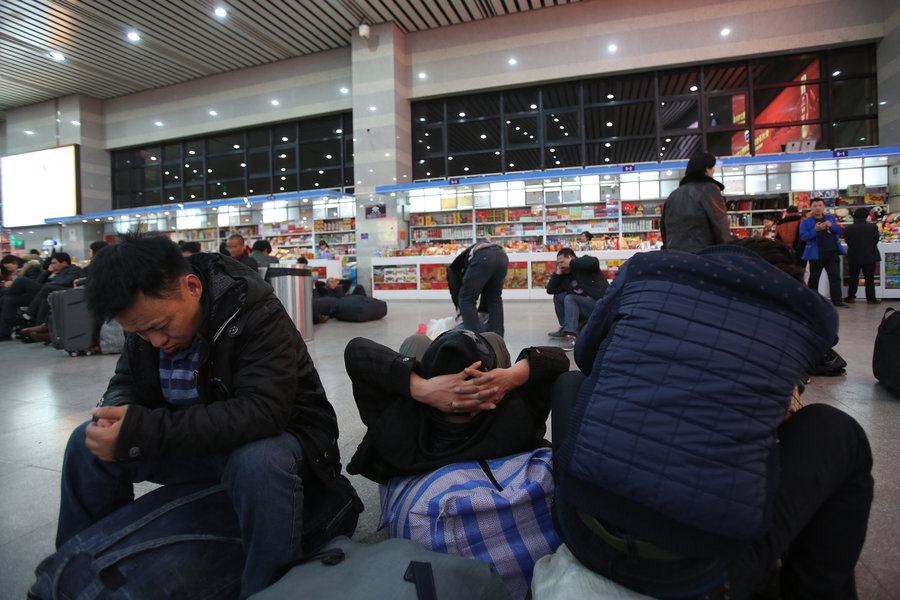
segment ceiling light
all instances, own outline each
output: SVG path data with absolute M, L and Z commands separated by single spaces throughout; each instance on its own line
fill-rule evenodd
M 671 142 L 671 138 L 666 138 L 665 141 L 667 142 Z
M 613 126 L 613 122 L 609 121 L 605 123 L 607 127 L 611 127 Z
M 191 155 L 195 155 L 196 152 L 193 150 L 189 150 L 188 154 Z
M 128 39 L 133 42 L 137 42 L 141 40 L 141 36 L 135 31 L 129 31 L 126 35 L 127 39 Z
M 48 56 L 52 59 L 59 62 L 65 61 L 66 59 L 65 55 L 61 52 L 57 51 L 52 51 L 48 53 Z
M 604 162 L 609 162 L 610 160 L 609 156 L 608 158 L 607 156 L 605 159 L 604 157 Z
M 274 99 L 270 101 L 273 106 L 277 106 L 279 105 L 279 101 L 277 99 Z
M 421 72 L 418 74 L 418 78 L 423 80 L 427 77 L 426 73 L 422 72 Z
M 607 142 L 603 145 L 608 148 L 611 147 L 611 143 L 609 142 Z
M 614 94 L 611 93 L 607 95 L 607 99 L 611 99 L 610 100 L 614 99 Z
M 340 134 L 344 132 L 343 131 L 342 129 L 336 129 L 335 132 L 336 134 Z
M 289 138 L 285 136 L 284 135 L 281 139 L 282 142 L 288 142 L 289 140 Z
M 607 48 L 608 52 L 613 53 L 617 52 L 617 48 L 616 44 L 610 44 Z
M 466 116 L 466 113 L 464 112 L 460 112 L 459 111 L 458 116 L 461 117 L 461 118 Z
M 345 94 L 349 93 L 349 89 L 345 87 L 341 87 L 343 88 L 340 88 L 340 93 Z
M 220 18 L 223 18 L 227 16 L 227 10 L 223 7 L 219 6 L 214 9 L 214 15 Z
M 155 156 L 151 156 L 150 159 L 152 161 L 156 161 L 157 159 L 157 157 Z
M 238 144 L 234 144 L 233 147 L 235 149 L 239 149 L 240 147 L 240 145 Z
M 332 155 L 330 154 L 326 154 L 325 157 L 327 159 L 332 159 Z
M 81 125 L 80 121 L 76 120 L 73 120 L 71 121 L 72 125 L 79 126 Z
M 240 167 L 242 168 L 246 168 L 246 163 L 242 162 L 241 164 L 240 162 Z
M 210 110 L 209 113 L 210 116 L 217 116 L 217 112 L 214 110 Z
M 836 77 L 840 75 L 841 73 L 841 71 L 839 70 L 835 70 L 832 74 L 833 77 Z
M 698 86 L 694 85 L 689 88 L 691 92 L 695 92 L 698 90 Z
M 369 109 L 371 111 L 376 111 L 377 109 L 377 107 L 375 106 L 370 106 Z
M 160 121 L 157 121 L 153 124 L 158 127 L 162 127 L 164 124 L 164 123 Z
M 24 133 L 28 135 L 35 135 L 35 132 L 31 130 L 24 130 Z
M 727 28 L 723 28 L 720 32 L 720 35 L 723 37 L 730 35 L 731 31 L 731 29 L 726 27 Z
M 537 109 L 537 105 L 535 104 L 531 104 L 530 107 L 532 109 Z
M 508 64 L 512 66 L 517 64 L 517 60 L 515 58 L 511 58 L 508 60 Z

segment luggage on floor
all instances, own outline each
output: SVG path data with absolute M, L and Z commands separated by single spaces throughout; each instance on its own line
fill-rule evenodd
M 387 304 L 382 300 L 367 296 L 352 294 L 340 298 L 333 310 L 333 316 L 339 320 L 353 322 L 362 322 L 375 320 L 383 318 L 387 313 Z
M 28 592 L 28 598 L 46 600 L 77 598 L 81 600 L 116 598 L 150 600 L 176 598 L 215 598 L 225 600 L 239 596 L 244 559 L 239 525 L 230 501 L 221 486 L 197 485 L 169 485 L 157 488 L 116 511 L 66 542 L 58 551 L 41 562 L 36 569 L 37 580 Z
M 100 327 L 99 336 L 99 346 L 102 354 L 117 354 L 122 352 L 124 346 L 125 336 L 122 326 L 115 319 L 109 319 Z
M 879 325 L 875 341 L 872 362 L 873 373 L 876 379 L 884 385 L 900 394 L 900 313 L 893 308 L 887 308 Z
M 86 288 L 81 287 L 53 292 L 47 297 L 51 307 L 48 324 L 51 341 L 54 348 L 62 349 L 71 354 L 84 353 L 89 354 L 93 353 L 96 347 L 96 339 L 97 327 L 94 319 L 88 309 L 86 299 Z
M 251 596 L 249 600 L 363 600 L 378 599 L 411 600 L 505 600 L 507 596 L 500 578 L 488 564 L 457 556 L 430 551 L 409 540 L 391 539 L 375 544 L 364 544 L 353 542 L 345 537 L 339 537 L 326 544 L 324 549 L 291 569 L 272 586 Z
M 493 460 L 456 463 L 426 474 L 408 477 L 395 477 L 381 487 L 382 526 L 387 527 L 390 536 L 407 538 L 420 543 L 431 550 L 469 557 L 492 564 L 503 579 L 510 598 L 522 599 L 528 591 L 534 564 L 539 558 L 553 552 L 562 542 L 553 526 L 551 503 L 554 490 L 551 460 L 552 452 L 549 448 L 540 448 L 533 451 Z
M 535 566 L 531 588 L 532 600 L 580 600 L 587 599 L 610 600 L 651 600 L 650 597 L 631 590 L 592 571 L 580 563 L 571 553 L 566 545 L 561 545 L 554 554 L 543 556 Z

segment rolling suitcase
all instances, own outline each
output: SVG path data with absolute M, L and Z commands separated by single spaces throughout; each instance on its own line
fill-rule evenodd
M 53 292 L 48 297 L 51 307 L 48 323 L 53 348 L 62 349 L 74 356 L 81 353 L 89 355 L 95 351 L 97 326 L 94 319 L 88 310 L 86 299 L 86 289 L 82 287 Z

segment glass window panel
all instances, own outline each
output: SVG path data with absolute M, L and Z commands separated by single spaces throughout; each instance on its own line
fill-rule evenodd
M 755 138 L 755 154 L 783 153 L 788 142 L 800 140 L 815 140 L 817 145 L 821 145 L 821 125 L 797 125 L 786 127 L 776 128 L 756 129 Z
M 113 166 L 116 168 L 122 168 L 126 167 L 131 166 L 132 162 L 132 152 L 129 150 L 124 150 L 122 151 L 117 151 L 113 153 Z
M 263 128 L 258 128 L 247 131 L 246 140 L 247 147 L 251 149 L 258 148 L 258 149 L 270 147 L 270 127 L 261 127 Z
M 537 144 L 538 121 L 537 117 L 512 117 L 505 122 L 507 145 Z
M 203 200 L 204 198 L 204 190 L 202 185 L 194 185 L 186 187 L 185 192 L 185 201 L 189 202 Z
M 771 89 L 758 90 L 754 92 L 754 123 L 758 125 L 763 124 L 816 120 L 820 118 L 820 110 L 821 88 L 820 84 L 803 84 Z
M 819 171 L 829 170 L 833 170 L 838 168 L 838 160 L 820 160 L 814 162 L 813 165 L 814 170 Z
M 274 191 L 278 192 L 293 191 L 299 191 L 298 182 L 296 173 L 289 173 L 285 174 L 280 174 L 275 176 L 274 181 Z
M 838 173 L 838 187 L 845 190 L 848 185 L 863 184 L 863 171 L 860 167 L 856 169 L 841 169 Z
M 876 74 L 876 61 L 875 46 L 871 44 L 866 45 L 846 48 L 834 49 L 830 51 L 829 62 L 832 72 L 836 71 L 840 71 L 839 77 L 844 77 L 852 75 L 872 74 Z
M 619 185 L 620 199 L 624 201 L 640 200 L 640 182 L 624 182 Z
M 708 111 L 707 124 L 711 127 L 723 126 L 746 123 L 747 119 L 746 109 L 747 109 L 747 93 L 739 93 L 737 94 L 712 96 L 707 98 Z
M 203 163 L 202 159 L 192 157 L 185 161 L 183 172 L 186 185 L 195 185 L 204 181 Z
M 305 170 L 312 169 L 319 169 L 324 167 L 339 166 L 341 163 L 341 151 L 342 143 L 340 139 L 335 139 L 316 142 L 309 142 L 301 144 L 300 149 L 300 167 Z
M 655 138 L 646 138 L 644 139 L 621 140 L 613 143 L 611 147 L 606 150 L 610 151 L 610 162 L 615 163 L 633 163 L 653 161 L 658 160 L 658 153 Z
M 142 171 L 142 180 L 140 186 L 142 188 L 155 188 L 161 185 L 160 175 L 161 177 L 161 171 L 159 166 L 147 166 Z
M 452 153 L 471 151 L 481 149 L 499 149 L 501 145 L 499 121 L 493 119 L 484 121 L 474 121 L 448 124 L 447 128 L 448 144 L 448 151 Z
M 460 155 L 456 155 L 452 161 L 448 161 L 449 171 L 449 176 L 463 176 L 475 174 L 502 173 L 501 156 L 492 151 L 488 152 Z
M 414 124 L 421 123 L 441 123 L 444 119 L 444 111 L 443 100 L 430 100 L 430 101 L 414 102 L 411 108 L 412 118 Z
M 485 117 L 497 117 L 500 113 L 500 94 L 496 92 L 491 93 L 484 93 L 447 98 L 447 120 L 450 122 L 462 119 Z
M 813 178 L 813 173 L 804 171 L 805 172 L 791 172 L 791 191 L 811 191 L 814 189 Z
M 275 175 L 282 172 L 293 172 L 296 168 L 296 162 L 297 152 L 296 148 L 283 148 L 275 151 L 273 162 Z
M 767 192 L 767 178 L 765 174 L 760 175 L 747 175 L 745 184 L 746 188 L 746 193 L 755 194 Z
M 246 188 L 242 179 L 241 180 L 219 181 L 211 181 L 207 183 L 207 199 L 213 199 L 232 198 L 244 196 Z
M 642 181 L 640 184 L 640 195 L 641 199 L 658 199 L 660 196 L 660 187 L 658 181 Z
M 548 85 L 542 88 L 542 97 L 543 107 L 545 110 L 579 106 L 580 102 L 580 84 L 576 82 Z
M 136 183 L 132 181 L 134 179 L 133 175 L 134 170 L 126 168 L 121 169 L 117 169 L 114 174 L 114 185 L 117 194 L 127 192 L 137 187 Z
M 210 137 L 207 141 L 207 146 L 208 154 L 215 154 L 230 153 L 243 148 L 243 133 L 231 133 L 229 134 L 218 134 Z
M 283 124 L 273 127 L 273 142 L 275 145 L 288 144 L 293 144 L 297 142 L 297 133 L 296 131 L 297 127 L 295 123 L 288 124 Z
M 209 157 L 206 162 L 208 179 L 231 179 L 240 177 L 242 178 L 244 174 L 244 168 L 240 166 L 243 162 L 243 155 L 233 155 L 229 156 Z
M 587 80 L 584 84 L 584 101 L 586 105 L 604 102 L 617 102 L 625 100 L 634 100 L 651 99 L 655 98 L 654 79 L 653 74 L 648 73 L 604 79 Z
M 878 144 L 877 119 L 868 119 L 866 120 L 846 121 L 833 124 L 832 129 L 832 145 L 837 148 L 843 148 L 876 145 Z
M 745 184 L 743 175 L 736 176 L 727 176 L 723 178 L 722 182 L 725 186 L 724 194 L 741 194 L 745 193 Z
M 343 128 L 341 115 L 332 115 L 328 116 L 305 120 L 300 123 L 300 140 L 307 140 L 318 139 L 339 136 L 336 130 Z
M 786 191 L 790 189 L 791 182 L 790 179 L 790 174 L 786 172 L 782 173 L 775 172 L 775 173 L 768 173 L 768 190 L 773 192 L 782 191 Z
M 864 182 L 866 186 L 884 186 L 888 185 L 888 169 L 885 167 L 868 167 L 864 169 Z
M 202 139 L 197 139 L 193 140 L 189 140 L 184 143 L 184 149 L 183 158 L 187 159 L 201 157 L 204 155 L 204 144 Z
M 742 61 L 740 62 L 730 63 L 707 66 L 703 68 L 704 74 L 704 87 L 706 91 L 744 89 L 748 86 L 748 74 L 746 62 Z
M 138 202 L 135 206 L 149 206 L 161 204 L 162 202 L 161 190 L 157 188 L 158 189 L 145 189 L 138 193 Z
M 520 89 L 505 91 L 503 98 L 503 108 L 505 114 L 522 113 L 527 112 L 538 111 L 540 104 L 540 91 L 538 87 L 529 87 Z
M 707 150 L 717 156 L 750 156 L 749 134 L 749 130 L 741 130 L 739 131 L 729 131 L 711 132 L 707 134 Z
M 655 134 L 655 119 L 654 102 L 642 102 L 595 108 L 585 109 L 585 139 L 608 138 L 618 136 L 631 136 Z
M 814 186 L 815 190 L 837 189 L 838 185 L 837 174 L 837 170 L 831 170 L 827 171 L 815 171 Z
M 872 78 L 832 82 L 832 115 L 837 118 L 842 118 L 866 115 L 873 115 L 877 113 L 877 97 L 876 80 Z
M 182 202 L 182 190 L 179 186 L 175 188 L 168 188 L 164 190 L 164 196 L 166 201 L 178 203 Z
M 508 150 L 506 154 L 506 164 L 503 165 L 505 172 L 524 171 L 536 170 L 540 169 L 541 152 L 536 147 L 535 149 L 513 150 Z
M 581 146 L 579 145 L 556 145 L 545 150 L 545 168 L 554 168 L 577 167 L 582 166 Z
M 342 180 L 340 167 L 335 168 L 323 169 L 301 173 L 300 178 L 300 189 L 308 190 L 315 189 L 319 189 L 340 188 Z
M 863 166 L 863 158 L 845 158 L 837 161 L 839 168 L 858 168 Z
M 163 171 L 163 185 L 166 187 L 173 187 L 182 185 L 180 176 L 181 170 L 181 165 L 173 165 L 172 167 L 168 168 Z
M 660 182 L 660 197 L 662 198 L 667 197 L 679 187 L 679 183 L 678 180 L 664 180 Z
M 508 206 L 512 207 L 515 206 L 526 206 L 526 194 L 524 189 L 520 188 L 510 188 L 507 196 L 508 202 Z
M 753 82 L 755 86 L 783 83 L 798 81 L 805 74 L 807 79 L 811 80 L 820 78 L 819 65 L 819 59 L 817 54 L 800 54 L 796 55 L 785 55 L 752 61 Z
M 421 131 L 415 134 L 415 141 L 413 147 L 414 156 L 419 156 L 431 154 L 438 152 L 443 152 L 443 131 L 439 128 L 431 128 L 425 131 Z
M 678 95 L 692 93 L 698 93 L 700 83 L 699 68 L 690 69 L 668 70 L 659 73 L 659 94 L 661 97 Z
M 701 135 L 690 135 L 674 136 L 662 139 L 659 155 L 659 160 L 678 160 L 690 158 L 694 154 L 703 149 L 703 139 Z
M 443 157 L 438 158 L 420 159 L 414 162 L 413 167 L 413 178 L 417 180 L 424 179 L 434 179 L 446 177 L 446 172 L 445 161 Z
M 250 177 L 248 185 L 248 193 L 255 195 L 268 194 L 272 192 L 271 179 L 268 175 L 261 177 Z
M 262 152 L 255 152 L 248 154 L 247 171 L 251 176 L 268 176 L 271 168 L 270 163 L 270 155 L 268 151 L 264 151 Z M 284 163 L 288 165 L 293 163 Z M 279 154 L 285 154 L 283 152 Z
M 163 146 L 162 151 L 162 160 L 164 164 L 177 163 L 181 161 L 182 152 L 181 143 L 171 143 Z
M 560 113 L 552 113 L 545 116 L 544 124 L 545 130 L 545 140 L 548 142 L 561 141 L 573 141 L 580 138 L 579 120 L 577 112 L 564 112 Z

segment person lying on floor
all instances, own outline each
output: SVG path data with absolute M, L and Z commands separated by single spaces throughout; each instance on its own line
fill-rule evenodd
M 433 340 L 420 334 L 406 339 L 398 352 L 368 339 L 358 337 L 348 342 L 344 357 L 360 416 L 368 430 L 347 468 L 348 473 L 362 475 L 381 484 L 394 476 L 423 473 L 455 462 L 496 458 L 531 450 L 546 444 L 543 440 L 550 407 L 550 388 L 556 377 L 569 369 L 569 360 L 559 347 L 530 347 L 523 350 L 513 365 L 502 337 L 492 333 L 479 334 L 454 328 Z

